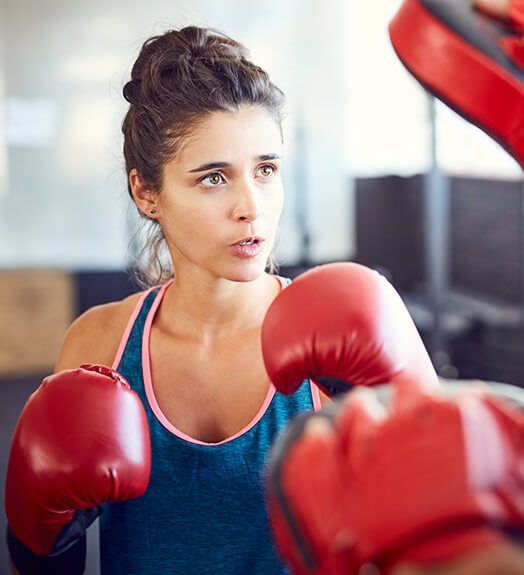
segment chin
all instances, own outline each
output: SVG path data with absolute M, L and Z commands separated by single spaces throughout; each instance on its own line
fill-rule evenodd
M 243 265 L 235 266 L 236 269 L 234 269 L 229 273 L 224 276 L 231 281 L 240 282 L 249 282 L 254 281 L 264 275 L 266 266 L 267 265 L 254 262 L 251 262 L 247 265 Z

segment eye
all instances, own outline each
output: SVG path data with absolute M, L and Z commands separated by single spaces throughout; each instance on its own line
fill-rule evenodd
M 274 165 L 270 164 L 264 164 L 258 168 L 257 172 L 257 176 L 258 174 L 265 178 L 267 178 L 271 176 L 276 172 L 276 168 Z
M 207 187 L 214 187 L 224 183 L 224 178 L 220 172 L 214 172 L 202 178 L 199 182 L 200 183 Z

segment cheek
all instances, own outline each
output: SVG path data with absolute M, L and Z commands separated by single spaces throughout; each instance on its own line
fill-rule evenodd
M 202 214 L 192 206 L 179 202 L 170 201 L 163 204 L 163 211 L 164 217 L 161 222 L 164 234 L 168 242 L 173 245 L 180 248 L 185 244 L 191 244 L 197 241 L 206 224 L 202 221 Z
M 165 205 L 165 213 L 167 214 L 166 225 L 174 229 L 183 229 L 189 232 L 198 230 L 209 224 L 217 218 L 217 209 L 213 207 L 212 202 L 200 201 L 178 201 L 172 201 Z
M 280 217 L 283 209 L 284 201 L 284 197 L 283 188 L 284 187 L 280 186 L 273 195 L 272 202 L 272 212 L 277 221 Z

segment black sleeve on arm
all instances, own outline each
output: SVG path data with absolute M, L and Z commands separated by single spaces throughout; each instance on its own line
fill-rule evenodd
M 102 512 L 102 506 L 77 510 L 72 520 L 61 529 L 54 543 L 49 555 L 36 555 L 17 538 L 8 525 L 7 534 L 7 542 L 13 564 L 21 575 L 82 575 L 85 570 L 86 548 L 86 530 Z
M 44 556 L 35 554 L 19 541 L 8 526 L 7 531 L 7 543 L 12 562 L 21 575 L 82 575 L 85 570 L 86 548 L 86 536 L 84 532 L 77 541 L 59 554 Z

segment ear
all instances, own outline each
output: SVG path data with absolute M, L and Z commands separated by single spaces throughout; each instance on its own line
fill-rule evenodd
M 137 171 L 134 167 L 129 174 L 129 182 L 132 195 L 135 202 L 139 210 L 147 217 L 151 219 L 156 219 L 158 215 L 157 206 L 157 193 L 152 191 L 149 187 L 142 182 Z

